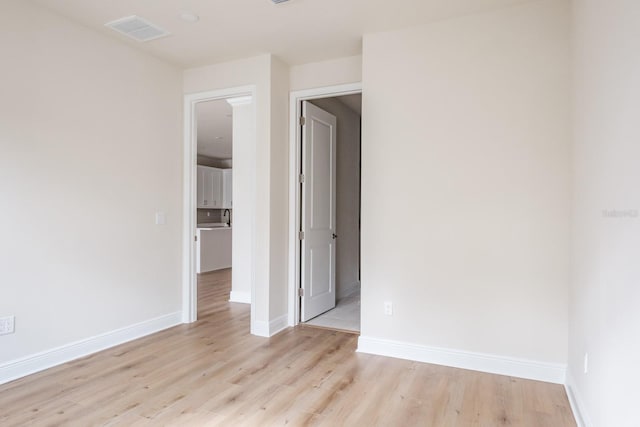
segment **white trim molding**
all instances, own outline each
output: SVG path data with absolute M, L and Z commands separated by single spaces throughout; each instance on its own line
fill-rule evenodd
M 229 302 L 251 304 L 251 293 L 247 292 L 231 291 L 230 296 Z
M 494 355 L 433 347 L 372 337 L 360 336 L 358 342 L 358 352 L 385 356 L 459 368 L 515 377 L 559 384 L 565 384 L 566 365 L 540 362 Z
M 270 336 L 274 336 L 288 327 L 288 314 L 283 315 L 278 317 L 274 319 L 269 322 L 269 330 Z
M 289 327 L 288 320 L 288 314 L 285 314 L 274 319 L 268 322 L 262 321 L 258 321 L 254 322 L 251 333 L 254 335 L 265 337 L 271 337 Z
M 182 323 L 182 312 L 176 312 L 151 319 L 132 325 L 58 347 L 38 353 L 0 365 L 0 384 L 8 382 L 83 357 L 175 326 Z
M 251 334 L 256 336 L 265 337 L 270 337 L 269 330 L 269 326 L 268 322 L 264 321 L 257 320 L 251 323 Z
M 229 98 L 225 100 L 233 107 L 234 106 L 247 105 L 251 104 L 253 101 L 253 96 L 241 96 L 239 97 Z
M 567 371 L 565 389 L 573 414 L 578 427 L 593 427 L 593 423 L 591 421 L 585 406 L 584 401 L 580 396 L 574 379 L 570 371 Z

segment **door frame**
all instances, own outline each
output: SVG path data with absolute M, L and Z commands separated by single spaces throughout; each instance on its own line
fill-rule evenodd
M 255 104 L 257 88 L 253 85 L 193 93 L 184 95 L 183 171 L 183 199 L 182 238 L 183 242 L 182 259 L 182 323 L 191 323 L 197 321 L 197 285 L 196 262 L 196 246 L 195 237 L 197 233 L 197 177 L 197 148 L 195 107 L 198 103 L 215 100 L 245 97 L 250 96 Z M 254 275 L 252 270 L 251 293 L 251 330 L 253 330 L 255 315 L 255 283 L 253 279 Z M 255 230 L 252 230 L 251 247 L 255 248 Z M 252 209 L 252 222 L 255 223 L 255 209 Z M 253 155 L 255 159 L 255 141 L 253 141 Z M 253 261 L 250 269 L 256 269 Z M 255 205 L 255 197 L 252 197 L 253 202 Z
M 301 157 L 301 128 L 299 118 L 302 112 L 301 105 L 303 101 L 362 93 L 362 82 L 352 83 L 290 92 L 290 116 L 289 179 L 289 254 L 288 261 L 289 265 L 288 272 L 288 325 L 293 326 L 300 324 L 300 299 L 297 292 L 300 287 L 300 271 L 301 253 L 298 235 L 300 229 L 301 193 L 299 181 Z

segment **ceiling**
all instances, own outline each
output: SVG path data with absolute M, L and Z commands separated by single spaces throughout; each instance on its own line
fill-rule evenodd
M 184 68 L 198 66 L 267 53 L 271 53 L 291 65 L 361 54 L 362 34 L 385 31 L 498 8 L 532 0 L 293 0 L 276 5 L 268 0 L 30 0 L 100 32 Z M 139 15 L 173 34 L 171 36 L 143 43 L 132 40 L 105 27 L 105 23 L 129 15 Z M 186 9 L 200 16 L 199 23 L 190 23 L 180 18 L 180 13 Z
M 232 159 L 232 107 L 225 99 L 220 100 L 209 101 L 196 104 L 197 136 L 197 154 L 218 159 Z

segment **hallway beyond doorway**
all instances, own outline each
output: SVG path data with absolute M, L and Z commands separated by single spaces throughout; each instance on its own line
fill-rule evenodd
M 360 332 L 360 290 L 358 290 L 350 295 L 337 301 L 336 307 L 306 322 L 305 325 L 316 326 L 350 332 Z

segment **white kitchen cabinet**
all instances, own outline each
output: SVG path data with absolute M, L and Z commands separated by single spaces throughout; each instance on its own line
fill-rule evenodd
M 219 209 L 222 208 L 223 200 L 222 201 L 223 191 L 223 171 L 220 169 L 204 166 L 197 166 L 197 208 Z
M 213 203 L 213 208 L 222 208 L 222 182 L 223 178 L 222 169 L 210 168 L 211 182 L 211 199 Z
M 197 168 L 197 208 L 202 208 L 204 204 L 204 191 L 205 171 L 203 166 L 198 165 Z
M 232 209 L 233 205 L 232 200 L 232 169 L 225 169 L 222 171 L 223 175 L 223 197 L 222 208 L 227 209 Z

